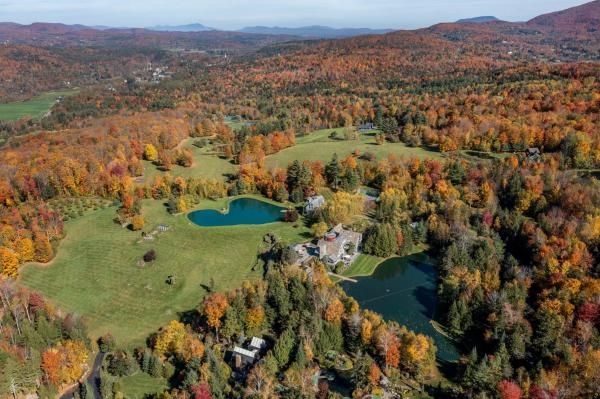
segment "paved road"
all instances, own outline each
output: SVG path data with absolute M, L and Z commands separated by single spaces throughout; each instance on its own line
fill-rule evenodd
M 100 372 L 103 360 L 104 360 L 105 354 L 99 351 L 96 356 L 91 372 L 87 379 L 88 386 L 92 388 L 93 396 L 94 399 L 102 399 L 98 386 L 97 381 L 99 381 L 100 376 Z M 61 396 L 60 399 L 72 399 L 75 391 L 79 388 L 76 385 L 76 387 L 68 391 Z M 89 398 L 89 391 L 88 396 Z

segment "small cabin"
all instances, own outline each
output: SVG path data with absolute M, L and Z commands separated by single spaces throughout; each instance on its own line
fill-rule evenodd
M 362 132 L 376 130 L 376 125 L 375 127 L 374 123 L 366 123 L 358 126 L 357 129 Z
M 237 370 L 243 370 L 252 365 L 260 359 L 261 355 L 267 347 L 267 343 L 263 338 L 253 337 L 249 342 L 244 339 L 242 341 L 246 341 L 246 345 L 239 343 L 240 346 L 235 346 L 232 352 L 231 360 L 233 363 L 233 367 Z
M 233 357 L 234 367 L 237 369 L 242 369 L 255 363 L 256 359 L 257 361 L 256 353 L 252 351 L 236 346 L 235 346 L 233 350 L 233 354 L 232 359 Z

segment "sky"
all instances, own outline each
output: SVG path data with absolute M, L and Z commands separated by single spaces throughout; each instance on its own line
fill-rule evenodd
M 255 25 L 296 27 L 316 24 L 337 27 L 357 27 L 409 29 L 429 26 L 436 23 L 454 21 L 461 18 L 490 15 L 509 21 L 524 21 L 540 14 L 559 10 L 586 3 L 585 0 L 330 0 L 119 0 L 0 0 L 0 21 L 27 24 L 34 22 L 59 22 L 69 24 L 100 25 L 123 27 L 145 27 L 157 25 L 178 25 L 198 22 L 214 28 L 232 30 Z

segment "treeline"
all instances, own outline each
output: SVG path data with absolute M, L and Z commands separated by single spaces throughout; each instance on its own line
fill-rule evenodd
M 90 351 L 90 343 L 85 325 L 80 319 L 72 315 L 63 315 L 40 295 L 18 287 L 13 283 L 1 280 L 0 288 L 0 397 L 18 397 L 36 392 L 40 398 L 54 398 L 65 387 L 75 383 L 83 377 L 88 368 L 87 362 Z
M 54 255 L 53 247 L 63 236 L 62 216 L 48 207 L 46 202 L 55 198 L 97 196 L 120 201 L 133 191 L 135 177 L 142 176 L 144 169 L 142 159 L 154 161 L 168 171 L 174 162 L 186 166 L 191 164 L 189 153 L 174 148 L 190 134 L 190 123 L 186 115 L 172 111 L 160 113 L 148 113 L 141 115 L 97 120 L 87 127 L 54 133 L 41 133 L 11 140 L 10 146 L 2 149 L 0 157 L 3 167 L 0 173 L 0 275 L 16 278 L 20 264 L 31 261 L 48 262 Z

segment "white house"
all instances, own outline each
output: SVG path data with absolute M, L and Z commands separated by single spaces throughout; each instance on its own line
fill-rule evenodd
M 357 252 L 362 241 L 362 234 L 351 230 L 344 229 L 342 225 L 340 224 L 335 227 L 321 239 L 318 241 L 319 257 L 322 261 L 330 265 L 334 265 L 341 261 L 348 264 L 352 262 Z
M 304 209 L 304 213 L 308 213 L 320 208 L 325 205 L 325 199 L 322 195 L 319 195 L 315 196 L 307 197 L 306 202 Z

